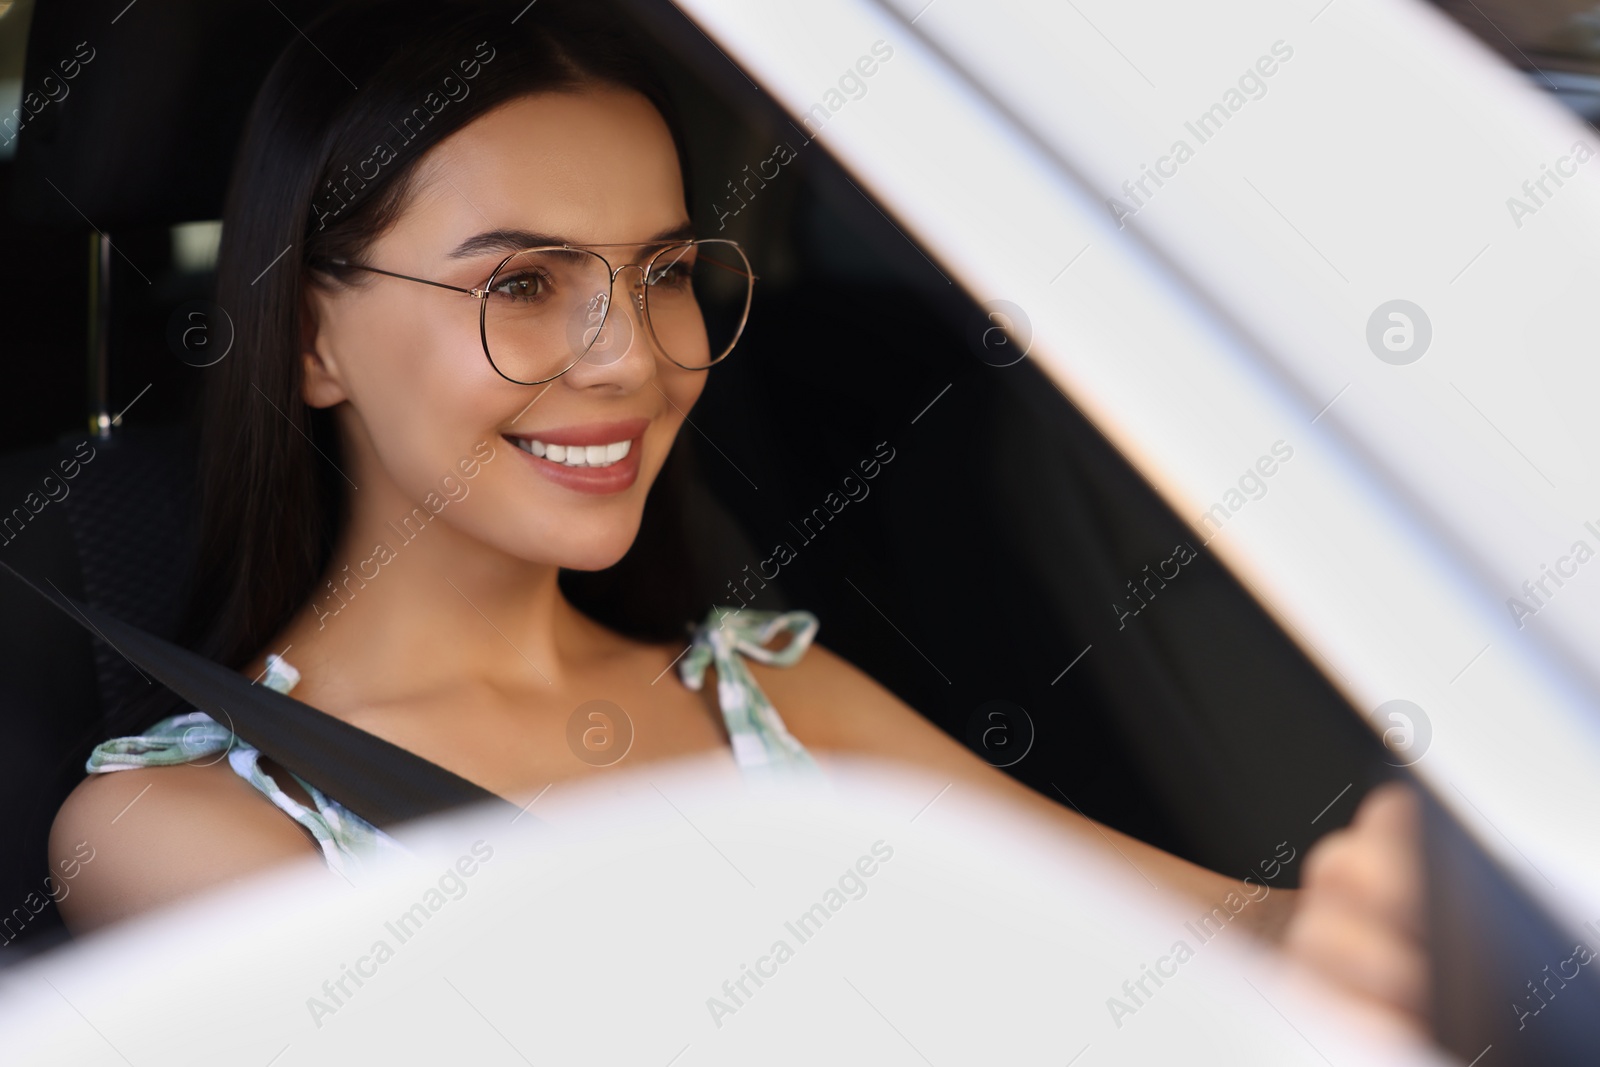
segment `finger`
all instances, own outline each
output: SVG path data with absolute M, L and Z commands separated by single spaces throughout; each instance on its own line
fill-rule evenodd
M 1362 912 L 1379 922 L 1391 924 L 1417 940 L 1424 936 L 1423 882 L 1418 815 L 1415 796 L 1386 787 L 1365 801 L 1351 827 L 1324 837 L 1308 854 L 1302 882 L 1304 896 Z
M 1302 882 L 1302 906 L 1336 906 L 1365 914 L 1373 921 L 1389 924 L 1416 940 L 1423 936 L 1420 878 L 1402 861 L 1398 863 L 1387 857 L 1385 849 L 1351 831 L 1342 831 L 1324 838 L 1308 855 Z
M 1369 792 L 1358 808 L 1352 825 L 1361 831 L 1369 830 L 1382 836 L 1387 840 L 1403 841 L 1408 839 L 1421 840 L 1421 819 L 1419 798 L 1411 788 L 1397 782 L 1390 782 L 1379 786 Z
M 1285 939 L 1286 951 L 1352 991 L 1392 1007 L 1422 1022 L 1427 1016 L 1428 958 L 1418 943 L 1396 935 L 1391 927 L 1373 921 L 1360 912 L 1337 906 L 1318 906 L 1307 900 L 1305 909 L 1290 926 Z

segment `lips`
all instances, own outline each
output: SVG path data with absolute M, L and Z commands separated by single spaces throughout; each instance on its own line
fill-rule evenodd
M 650 420 L 645 418 L 635 419 L 588 423 L 506 434 L 507 439 L 514 443 L 537 440 L 547 445 L 575 446 L 608 445 L 615 442 L 638 439 L 650 425 Z
M 543 476 L 566 488 L 581 492 L 601 494 L 619 492 L 632 485 L 638 474 L 640 440 L 651 420 L 640 418 L 570 425 L 504 435 Z

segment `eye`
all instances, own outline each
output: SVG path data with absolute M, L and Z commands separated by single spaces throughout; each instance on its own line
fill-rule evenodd
M 678 259 L 672 261 L 653 265 L 645 283 L 652 287 L 672 288 L 686 285 L 690 282 L 693 272 L 693 261 Z
M 522 270 L 508 276 L 497 278 L 491 292 L 518 302 L 527 302 L 539 299 L 547 295 L 550 287 L 548 275 L 544 271 L 530 270 Z

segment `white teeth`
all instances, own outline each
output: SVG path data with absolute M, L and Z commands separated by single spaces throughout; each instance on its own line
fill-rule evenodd
M 526 451 L 554 462 L 573 467 L 607 467 L 623 459 L 631 452 L 632 440 L 626 440 L 603 445 L 573 446 L 550 444 L 533 439 L 515 438 L 516 445 Z

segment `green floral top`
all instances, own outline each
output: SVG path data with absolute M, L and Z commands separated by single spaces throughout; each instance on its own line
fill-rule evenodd
M 788 730 L 740 657 L 785 668 L 799 661 L 814 638 L 820 623 L 808 612 L 755 611 L 717 607 L 692 632 L 691 645 L 676 663 L 681 680 L 693 691 L 702 688 L 707 667 L 716 667 L 718 700 L 738 767 L 756 775 L 780 772 L 816 773 L 816 763 Z M 293 776 L 315 804 L 309 808 L 288 795 L 260 766 L 261 752 L 202 712 L 194 711 L 164 718 L 144 734 L 108 740 L 95 747 L 86 764 L 88 773 L 106 773 L 134 768 L 227 760 L 233 770 L 314 836 L 330 868 L 347 875 L 358 873 L 373 856 L 402 847 L 388 834 L 353 813 L 298 776 Z M 279 656 L 269 655 L 262 685 L 288 694 L 300 680 L 300 672 Z M 775 652 L 765 646 L 787 632 L 789 643 Z

